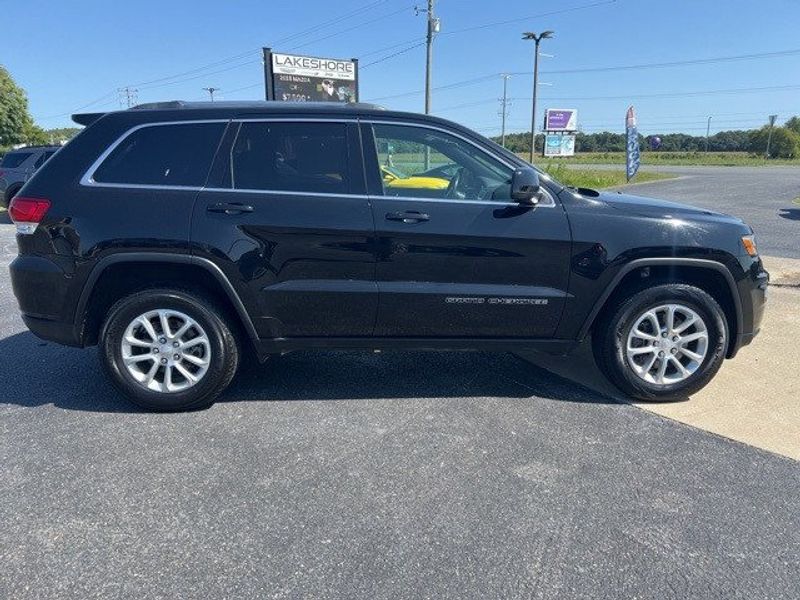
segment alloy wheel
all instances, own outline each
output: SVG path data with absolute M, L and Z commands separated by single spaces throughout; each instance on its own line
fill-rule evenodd
M 210 341 L 202 326 L 195 320 L 184 313 L 174 310 L 160 309 L 146 312 L 132 320 L 125 330 L 121 343 L 122 361 L 127 371 L 138 384 L 148 390 L 163 393 L 181 392 L 199 383 L 208 371 L 211 358 Z
M 626 359 L 628 364 L 638 377 L 651 384 L 666 386 L 681 382 L 689 378 L 699 369 L 707 355 L 709 346 L 709 336 L 707 327 L 701 316 L 694 310 L 684 305 L 672 303 L 661 305 L 648 309 L 637 317 L 627 337 L 626 350 Z

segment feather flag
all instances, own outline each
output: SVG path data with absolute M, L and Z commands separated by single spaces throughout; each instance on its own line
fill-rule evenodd
M 626 171 L 627 181 L 630 181 L 636 174 L 640 165 L 640 153 L 636 118 L 633 106 L 630 106 L 627 111 L 625 120 L 626 130 Z

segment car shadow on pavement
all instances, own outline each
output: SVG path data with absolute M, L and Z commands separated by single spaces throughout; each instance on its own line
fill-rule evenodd
M 800 209 L 792 208 L 781 208 L 779 213 L 778 213 L 780 217 L 791 220 L 800 220 Z
M 9 214 L 6 210 L 2 209 L 0 209 L 0 225 L 5 224 L 11 224 L 11 222 Z
M 271 402 L 405 399 L 422 398 L 530 398 L 582 403 L 620 404 L 616 400 L 555 375 L 509 353 L 391 351 L 378 354 L 358 351 L 298 352 L 273 358 L 262 365 L 248 365 L 240 371 L 229 389 L 219 398 L 218 402 L 267 401 Z M 50 405 L 67 410 L 132 413 L 143 412 L 118 393 L 103 373 L 95 349 L 73 349 L 42 341 L 26 331 L 0 340 L 0 356 L 14 358 L 0 373 L 0 405 L 35 407 Z

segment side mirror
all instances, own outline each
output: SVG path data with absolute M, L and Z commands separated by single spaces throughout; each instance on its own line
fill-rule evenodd
M 515 170 L 512 176 L 511 183 L 511 198 L 518 203 L 531 206 L 536 205 L 539 201 L 541 194 L 539 179 L 537 171 L 530 167 L 522 167 Z

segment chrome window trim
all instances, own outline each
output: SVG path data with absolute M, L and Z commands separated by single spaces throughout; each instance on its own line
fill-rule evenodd
M 353 118 L 289 117 L 266 117 L 167 121 L 143 123 L 125 131 L 94 161 L 79 181 L 80 185 L 92 187 L 185 191 L 208 191 L 218 193 L 258 193 L 276 195 L 376 199 L 385 199 L 420 202 L 436 202 L 460 204 L 487 205 L 500 207 L 520 205 L 512 200 L 458 200 L 443 198 L 425 198 L 398 196 L 355 194 L 351 193 L 341 194 L 334 193 L 252 189 L 212 188 L 201 186 L 192 186 L 97 182 L 93 178 L 95 172 L 116 148 L 135 132 L 143 128 L 187 124 L 265 122 L 318 122 L 382 124 L 421 127 L 436 130 L 463 140 L 507 167 L 513 169 L 517 167 L 458 133 L 435 125 L 402 120 L 382 120 Z M 536 207 L 547 208 L 555 207 L 555 202 L 548 190 L 544 190 L 550 200 L 549 204 L 539 203 Z
M 175 125 L 184 125 L 214 123 L 229 123 L 231 119 L 206 119 L 204 120 L 190 120 L 155 122 L 144 123 L 133 127 L 122 133 L 90 166 L 79 181 L 80 185 L 94 187 L 118 187 L 144 189 L 174 189 L 195 190 L 202 189 L 202 186 L 178 186 L 151 184 L 142 184 L 107 182 L 98 182 L 93 179 L 96 171 L 115 149 L 131 135 L 137 131 L 145 128 Z
M 507 167 L 515 171 L 519 166 L 511 163 L 504 158 L 496 154 L 457 132 L 438 126 L 426 123 L 420 123 L 411 121 L 372 119 L 362 119 L 362 123 L 372 124 L 405 126 L 425 128 L 435 130 L 460 139 L 474 147 L 482 153 Z M 519 205 L 512 200 L 504 201 L 460 200 L 428 198 L 431 201 L 445 201 L 459 203 L 486 203 L 496 205 L 500 205 L 504 203 L 512 205 Z M 547 189 L 543 189 L 549 199 L 549 204 L 540 203 L 535 206 L 549 209 L 556 206 L 554 199 Z M 382 195 L 377 197 L 386 198 L 393 198 L 393 196 Z M 421 200 L 418 198 L 408 198 L 415 200 Z

